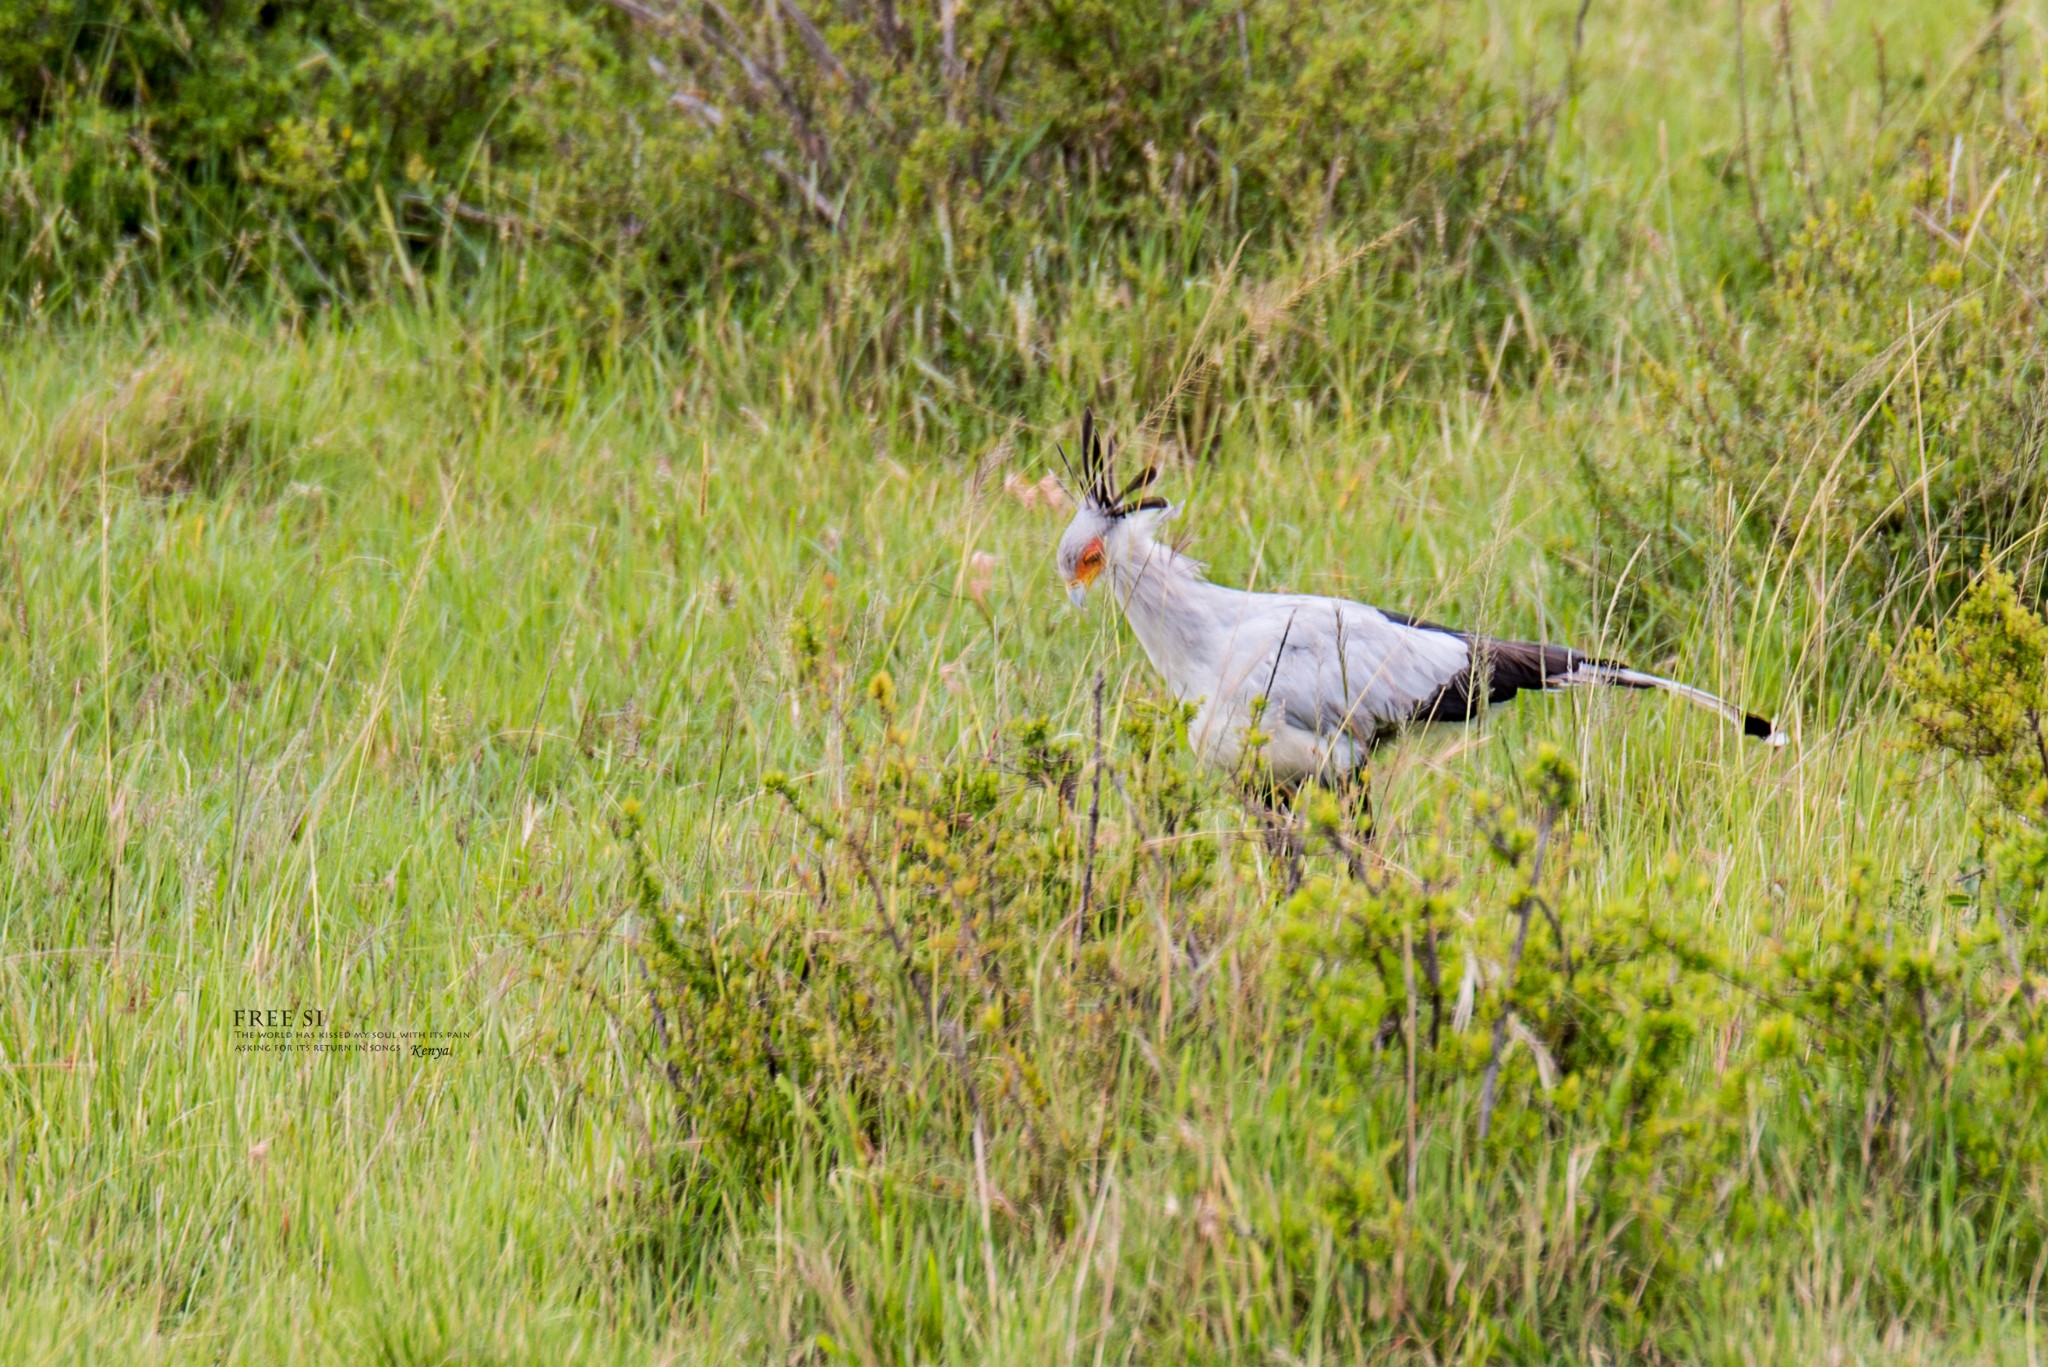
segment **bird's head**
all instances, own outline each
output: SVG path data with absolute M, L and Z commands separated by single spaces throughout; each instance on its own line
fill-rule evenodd
M 1114 481 L 1115 446 L 1098 429 L 1091 410 L 1084 410 L 1078 461 L 1066 461 L 1078 510 L 1060 539 L 1057 557 L 1058 571 L 1075 606 L 1083 605 L 1088 587 L 1107 569 L 1128 554 L 1133 538 L 1148 535 L 1151 527 L 1173 511 L 1164 498 L 1144 492 L 1158 476 L 1157 466 L 1148 466 L 1119 490 Z

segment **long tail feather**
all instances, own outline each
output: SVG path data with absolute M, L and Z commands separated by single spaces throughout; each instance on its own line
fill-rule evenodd
M 1587 685 L 1662 690 L 1715 713 L 1741 728 L 1744 734 L 1773 746 L 1785 746 L 1789 737 L 1764 717 L 1752 714 L 1705 690 L 1612 661 L 1595 659 L 1569 647 L 1554 644 L 1506 640 L 1466 633 L 1384 610 L 1383 615 L 1400 626 L 1455 636 L 1467 643 L 1471 652 L 1469 671 L 1420 703 L 1412 716 L 1420 722 L 1466 721 L 1488 706 L 1505 703 L 1521 691 L 1554 691 Z
M 1604 662 L 1580 659 L 1566 672 L 1553 678 L 1551 687 L 1569 687 L 1587 684 L 1662 690 L 1719 715 L 1741 727 L 1746 736 L 1759 739 L 1774 747 L 1786 745 L 1789 737 L 1766 718 L 1746 712 L 1738 706 L 1700 688 L 1660 676 Z

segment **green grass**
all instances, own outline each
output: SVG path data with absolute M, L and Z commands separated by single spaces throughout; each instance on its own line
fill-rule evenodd
M 1112 721 L 1161 688 L 1105 601 L 1072 614 L 1050 570 L 1061 515 L 1004 492 L 1006 474 L 1042 475 L 1057 414 L 980 450 L 834 404 L 798 354 L 777 404 L 706 401 L 697 354 L 643 340 L 523 385 L 529 353 L 464 310 L 387 305 L 339 322 L 238 315 L 13 337 L 0 369 L 0 1361 L 141 1362 L 1343 1361 L 1416 1355 L 1400 1325 L 1374 1322 L 1327 1260 L 1279 1266 L 1264 1244 L 1308 1187 L 1300 1132 L 1323 1077 L 1297 1048 L 1271 986 L 1282 877 L 1217 789 L 1200 818 L 1234 852 L 1202 901 L 1224 955 L 1196 1021 L 1134 1051 L 1065 1222 L 1018 1222 L 987 1255 L 976 1202 L 931 1198 L 958 1178 L 930 1139 L 923 1174 L 852 1164 L 822 1121 L 756 1206 L 694 1211 L 711 1252 L 680 1286 L 624 1249 L 658 1087 L 593 1001 L 548 965 L 588 954 L 605 982 L 631 982 L 621 804 L 635 799 L 670 902 L 730 916 L 803 906 L 793 827 L 759 780 L 775 768 L 830 783 L 843 735 L 793 678 L 788 629 L 829 595 L 846 622 L 847 689 L 888 669 L 913 750 L 933 756 L 997 751 L 1009 722 L 1038 713 L 1085 740 L 1098 670 Z M 1814 667 L 1732 590 L 1706 601 L 1666 668 L 1780 717 L 1794 744 L 1771 753 L 1682 708 L 1631 696 L 1528 700 L 1478 727 L 1405 738 L 1376 769 L 1384 856 L 1404 866 L 1443 828 L 1459 861 L 1481 858 L 1455 817 L 1471 790 L 1507 792 L 1544 742 L 1575 758 L 1588 798 L 1573 886 L 1582 900 L 1641 895 L 1669 859 L 1698 874 L 1656 912 L 1740 958 L 1844 914 L 1851 868 L 1942 896 L 1974 856 L 1970 781 L 1899 757 L 1899 705 L 1882 691 L 1848 715 L 1801 716 Z M 1526 383 L 1376 402 L 1373 376 L 1338 375 L 1318 411 L 1263 393 L 1225 420 L 1221 458 L 1166 473 L 1195 552 L 1223 582 L 1338 592 L 1478 628 L 1621 650 L 1630 643 L 1554 552 L 1589 535 L 1567 464 L 1578 451 L 1658 438 L 1627 359 L 1548 366 Z M 1727 1248 L 1735 1267 L 1657 1329 L 1669 1360 L 2034 1360 L 2034 1323 L 1960 1227 L 1894 1227 L 1848 1180 L 1812 1197 L 1807 1228 Z M 1652 317 L 1658 291 L 1695 288 L 1744 214 L 1683 177 L 1727 151 L 1726 100 L 1677 58 L 1722 43 L 1718 12 L 1681 20 L 1643 6 L 1589 20 L 1584 98 L 1566 158 L 1603 233 L 1617 316 Z M 235 1008 L 320 1007 L 350 1027 L 464 1032 L 454 1059 L 237 1054 Z M 1530 1267 L 1524 1332 L 1554 1331 L 1563 1357 L 1600 1349 L 1598 1300 Z M 1561 20 L 1459 15 L 1501 72 L 1558 49 Z M 1975 19 L 1933 7 L 1889 30 L 1892 49 L 1934 65 Z M 1821 88 L 1868 36 L 1842 8 L 1808 44 Z M 1128 815 L 1111 795 L 1104 846 L 1130 847 Z M 1473 1280 L 1521 1287 L 1522 1272 L 1479 1266 Z M 1136 931 L 1106 951 L 1140 961 L 1150 944 Z M 1705 1043 L 1688 1076 L 1707 1091 L 1715 1064 Z M 1672 198 L 1716 205 L 1687 230 Z M 1646 241 L 1674 234 L 1686 268 Z M 1038 951 L 1056 976 L 1063 935 Z

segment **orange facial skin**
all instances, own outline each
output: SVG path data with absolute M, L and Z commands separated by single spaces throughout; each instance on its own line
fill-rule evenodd
M 1084 588 L 1092 584 L 1102 571 L 1104 560 L 1104 554 L 1101 539 L 1097 538 L 1085 548 L 1077 564 L 1072 584 Z

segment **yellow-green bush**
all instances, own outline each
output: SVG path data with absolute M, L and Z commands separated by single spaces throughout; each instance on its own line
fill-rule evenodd
M 1571 249 L 1544 206 L 1539 108 L 1522 109 L 1443 59 L 1430 7 L 1406 0 L 1220 5 L 881 6 L 853 13 L 783 0 L 737 14 L 721 4 L 388 0 L 369 5 L 121 4 L 109 11 L 68 3 L 0 7 L 0 300 L 12 318 L 127 313 L 221 293 L 317 307 L 485 282 L 504 318 L 550 349 L 586 347 L 650 325 L 749 337 L 719 353 L 793 355 L 836 394 L 856 384 L 924 429 L 939 408 L 1030 408 L 1124 372 L 1149 405 L 1201 363 L 1231 374 L 1231 339 L 1256 336 L 1254 372 L 1337 364 L 1408 375 L 1422 358 L 1462 376 L 1473 362 L 1463 329 L 1512 307 L 1504 260 L 1527 289 L 1570 276 Z M 1288 331 L 1283 320 L 1315 282 L 1352 275 L 1342 326 Z M 1475 317 L 1422 318 L 1415 299 L 1457 296 Z M 1406 222 L 1406 234 L 1366 260 L 1344 253 Z M 1121 347 L 1070 354 L 1081 332 L 1107 334 Z M 1211 332 L 1195 343 L 1213 291 L 1225 296 Z M 715 377 L 723 401 L 759 377 Z
M 1200 1238 L 1293 1284 L 1348 1297 L 1372 1332 L 1413 1335 L 1442 1357 L 1481 1349 L 1535 1355 L 1569 1337 L 1623 1354 L 1647 1351 L 1744 1285 L 1743 1248 L 1783 1249 L 1808 1225 L 1876 1218 L 1887 1229 L 1971 1230 L 1970 1274 L 2018 1296 L 2044 1247 L 2040 1200 L 2048 1151 L 2039 936 L 2003 874 L 1972 913 L 1940 931 L 1915 887 L 1857 886 L 1850 916 L 1735 957 L 1663 909 L 1704 895 L 1673 861 L 1634 890 L 1587 888 L 1574 767 L 1545 746 L 1522 777 L 1530 813 L 1481 795 L 1468 815 L 1482 858 L 1460 862 L 1440 840 L 1401 869 L 1371 856 L 1328 799 L 1306 799 L 1297 831 L 1323 872 L 1273 910 L 1256 910 L 1255 869 L 1154 832 L 1225 794 L 1168 769 L 1158 715 L 1104 740 L 1107 780 L 1098 810 L 1086 747 L 1027 721 L 999 757 L 922 755 L 899 725 L 890 676 L 854 688 L 843 636 L 804 627 L 794 650 L 806 704 L 835 717 L 843 748 L 808 779 L 766 779 L 786 818 L 786 895 L 679 907 L 654 884 L 634 809 L 626 812 L 640 975 L 607 1004 L 639 1062 L 627 1085 L 647 1106 L 642 1178 L 619 1218 L 628 1258 L 695 1268 L 735 1226 L 752 1229 L 776 1193 L 828 1171 L 907 1196 L 934 1219 L 986 1223 L 992 1260 L 1044 1239 L 1076 1238 L 1075 1205 L 1103 1169 L 1103 1134 L 1146 1135 L 1197 1060 L 1256 1041 L 1273 1074 L 1244 1101 L 1284 1116 L 1265 1200 L 1196 1216 Z M 1905 1237 L 1872 1255 L 1868 1303 L 1907 1315 L 1942 1263 Z M 1209 977 L 1231 943 L 1242 967 L 1264 965 L 1264 986 Z M 1254 851 L 1268 832 L 1251 822 L 1237 840 Z
M 155 289 L 245 283 L 290 297 L 341 299 L 363 291 L 371 263 L 388 264 L 397 241 L 415 250 L 444 237 L 454 215 L 507 200 L 499 175 L 536 173 L 585 130 L 619 78 L 624 56 L 611 37 L 617 25 L 602 4 L 555 5 L 541 0 L 414 0 L 276 5 L 248 1 L 155 3 L 0 3 L 0 120 L 10 146 L 0 165 L 0 290 L 14 313 L 135 305 Z

